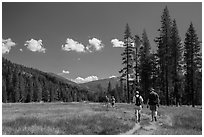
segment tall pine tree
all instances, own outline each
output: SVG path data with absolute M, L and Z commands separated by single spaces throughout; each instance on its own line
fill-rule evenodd
M 157 68 L 159 68 L 158 64 L 158 60 L 157 53 L 151 53 L 150 56 L 150 60 L 151 72 L 150 76 L 151 82 L 150 81 L 151 84 L 151 88 L 152 86 L 155 90 L 156 89 L 161 85 L 158 84 L 159 74 L 159 69 Z
M 148 92 L 151 85 L 150 84 L 151 69 L 150 58 L 150 44 L 145 30 L 144 29 L 142 36 L 142 47 L 140 49 L 140 72 L 141 82 L 140 82 L 141 84 L 142 94 L 144 98 L 144 101 L 146 101 L 148 96 Z
M 124 48 L 125 46 L 124 52 L 120 55 L 122 55 L 122 65 L 126 66 L 120 70 L 119 73 L 121 73 L 121 77 L 122 79 L 126 79 L 126 85 L 127 91 L 126 89 L 127 95 L 127 100 L 129 104 L 130 102 L 130 91 L 129 76 L 132 72 L 133 68 L 133 47 L 132 42 L 133 42 L 129 26 L 127 23 L 126 26 L 124 37 Z
M 164 93 L 166 97 L 166 105 L 169 105 L 169 67 L 168 69 L 170 60 L 169 59 L 170 55 L 171 37 L 171 20 L 167 6 L 166 6 L 161 17 L 161 27 L 158 31 L 160 32 L 159 38 L 158 36 L 155 41 L 158 45 L 158 53 L 160 69 L 160 76 L 161 80 L 160 81 L 162 86 L 161 89 Z
M 194 96 L 196 88 L 195 86 L 196 86 L 194 82 L 195 80 L 195 76 L 196 72 L 202 71 L 201 70 L 201 60 L 202 60 L 201 56 L 200 43 L 198 40 L 198 38 L 194 28 L 192 22 L 191 22 L 190 26 L 187 31 L 185 38 L 184 47 L 184 56 L 186 72 L 186 82 L 187 102 L 192 104 L 193 108 L 195 105 L 195 98 Z
M 139 51 L 141 47 L 142 41 L 138 35 L 135 35 L 134 42 L 135 46 L 134 61 L 135 76 L 135 85 L 136 87 L 134 88 L 139 88 Z
M 176 23 L 176 20 L 174 19 L 172 24 L 171 35 L 171 39 L 170 56 L 170 60 L 171 58 L 170 63 L 171 77 L 173 88 L 173 95 L 176 101 L 176 105 L 178 105 L 180 96 L 179 93 L 179 88 L 178 90 L 179 84 L 179 75 L 178 75 L 181 69 L 182 50 L 181 39 L 180 39 Z

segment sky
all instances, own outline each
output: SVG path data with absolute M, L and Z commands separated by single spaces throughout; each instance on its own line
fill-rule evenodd
M 202 38 L 202 2 L 189 3 L 176 3 L 171 2 L 167 3 L 155 2 L 114 2 L 110 3 L 106 2 L 97 2 L 93 3 L 89 2 L 79 2 L 75 3 L 71 2 L 59 2 L 51 3 L 47 2 L 43 3 L 19 2 L 2 2 L 2 56 L 10 60 L 15 63 L 22 64 L 26 66 L 35 68 L 45 72 L 51 72 L 62 76 L 66 78 L 79 83 L 84 82 L 112 77 L 121 75 L 117 72 L 123 67 L 121 54 L 125 48 L 121 48 L 126 24 L 128 23 L 130 27 L 132 35 L 138 35 L 141 37 L 143 30 L 145 29 L 151 45 L 152 50 L 156 50 L 156 45 L 154 40 L 159 34 L 157 30 L 161 27 L 161 16 L 165 6 L 167 6 L 170 14 L 171 19 L 176 19 L 177 24 L 180 37 L 184 41 L 186 33 L 191 21 L 193 24 L 200 41 Z

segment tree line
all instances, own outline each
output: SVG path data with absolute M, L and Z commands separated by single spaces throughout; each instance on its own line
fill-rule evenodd
M 44 102 L 76 102 L 85 101 L 100 102 L 104 102 L 105 100 L 106 92 L 99 83 L 97 86 L 98 91 L 93 91 L 93 89 L 88 89 L 84 86 L 83 86 L 76 84 L 71 84 L 67 82 L 63 79 L 61 79 L 48 73 L 43 72 L 39 70 L 27 67 L 19 64 L 13 63 L 7 59 L 3 57 L 2 60 L 2 102 L 5 103 L 15 103 Z M 113 95 L 120 95 L 117 92 L 110 87 L 109 89 L 109 93 L 116 93 Z M 119 93 L 120 91 L 120 87 L 116 88 Z M 118 101 L 119 103 L 119 99 L 117 97 Z
M 189 27 L 186 33 L 184 42 L 183 43 L 180 37 L 175 19 L 171 19 L 167 6 L 166 6 L 161 17 L 161 26 L 158 30 L 159 34 L 154 40 L 157 46 L 157 50 L 154 52 L 150 52 L 151 48 L 146 31 L 144 29 L 141 39 L 138 35 L 132 36 L 129 25 L 127 24 L 125 29 L 124 38 L 124 52 L 121 54 L 122 58 L 122 64 L 124 67 L 119 71 L 123 85 L 122 89 L 127 95 L 126 101 L 130 102 L 132 97 L 134 94 L 135 89 L 139 90 L 146 103 L 149 92 L 152 87 L 157 91 L 160 96 L 161 104 L 170 105 L 186 104 L 190 105 L 195 106 L 195 104 L 201 104 L 202 100 L 202 64 L 201 43 L 199 40 L 192 22 L 191 22 Z
M 93 95 L 87 90 L 83 88 L 77 87 L 76 85 L 72 85 L 62 81 L 62 80 L 47 73 L 40 71 L 36 69 L 26 67 L 22 65 L 16 64 L 4 58 L 2 58 L 2 102 L 6 103 L 11 102 L 20 102 L 24 103 L 33 102 L 49 102 L 58 101 L 69 102 L 76 101 L 93 100 Z

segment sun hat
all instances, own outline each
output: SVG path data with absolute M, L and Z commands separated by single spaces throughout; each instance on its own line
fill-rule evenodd
M 154 91 L 154 88 L 151 88 L 150 91 Z
M 136 94 L 139 94 L 139 91 L 136 91 Z

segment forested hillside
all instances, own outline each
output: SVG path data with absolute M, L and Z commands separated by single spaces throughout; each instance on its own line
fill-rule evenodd
M 93 91 L 100 91 L 100 87 L 102 88 L 104 92 L 106 92 L 108 87 L 109 82 L 110 82 L 113 88 L 117 85 L 115 84 L 119 84 L 120 80 L 120 77 L 113 77 L 115 78 L 110 78 L 97 80 L 89 82 L 83 83 L 80 84 L 80 85 L 85 87 Z
M 36 69 L 26 67 L 22 65 L 16 64 L 4 58 L 2 58 L 2 102 L 38 102 L 42 101 L 47 102 L 58 101 L 62 101 L 67 102 L 74 101 L 91 100 L 91 95 L 88 94 L 88 90 L 85 89 L 81 87 L 77 86 L 77 84 L 72 82 L 68 82 L 65 80 L 57 77 L 48 73 L 43 72 Z

